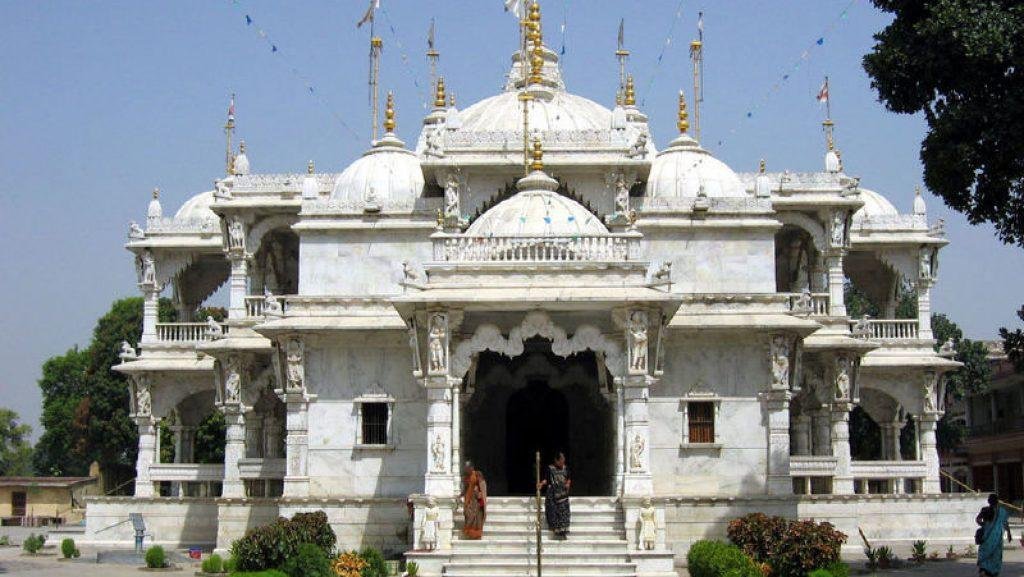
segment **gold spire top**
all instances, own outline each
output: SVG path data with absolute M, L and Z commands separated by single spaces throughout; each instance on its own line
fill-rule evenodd
M 385 118 L 384 125 L 385 133 L 392 133 L 396 130 L 395 111 L 393 94 L 390 90 L 387 94 L 385 110 Z
M 435 94 L 435 100 L 434 104 L 435 108 L 444 108 L 446 103 L 446 91 L 444 78 L 442 76 L 437 78 Z
M 538 0 L 533 0 L 530 6 L 529 12 L 526 23 L 527 34 L 527 38 L 531 44 L 530 57 L 530 68 L 529 83 L 534 84 L 540 84 L 543 80 L 543 42 L 540 6 Z
M 761 174 L 765 174 L 766 170 L 766 163 L 765 159 L 761 159 L 759 165 L 759 173 Z
M 677 126 L 681 134 L 686 134 L 690 127 L 689 120 L 689 115 L 684 91 L 680 90 L 679 92 L 678 111 L 678 117 Z
M 532 158 L 532 162 L 530 166 L 531 170 L 536 171 L 541 171 L 544 169 L 543 158 L 543 149 L 541 141 L 539 138 L 535 138 L 533 142 Z
M 152 197 L 155 201 L 159 199 L 160 189 L 157 187 L 155 187 L 152 192 Z
M 307 168 L 307 174 L 312 175 L 314 174 L 315 170 L 315 165 L 313 160 L 312 159 L 308 161 Z
M 635 93 L 634 81 L 632 75 L 628 75 L 626 81 L 624 103 L 627 106 L 635 106 L 636 102 Z

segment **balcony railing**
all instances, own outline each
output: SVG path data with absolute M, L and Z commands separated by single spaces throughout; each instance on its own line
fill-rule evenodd
M 214 335 L 210 329 L 209 323 L 156 323 L 156 333 L 157 341 L 163 343 L 181 343 L 185 344 L 194 343 L 198 343 L 213 340 Z M 221 334 L 227 333 L 227 326 L 220 324 Z
M 928 475 L 927 466 L 924 461 L 852 461 L 851 466 L 851 473 L 854 478 L 856 493 L 913 493 L 921 491 L 921 482 Z
M 281 458 L 243 458 L 238 462 L 240 477 L 244 479 L 283 479 L 286 472 L 286 466 L 285 459 Z
M 266 300 L 266 296 L 246 296 L 244 300 L 246 315 L 247 318 L 260 318 L 264 316 Z
M 598 236 L 553 237 L 535 236 L 511 237 L 483 237 L 463 236 L 441 237 L 434 239 L 434 256 L 437 261 L 474 263 L 485 262 L 534 263 L 583 262 L 609 262 L 634 260 L 638 258 L 639 235 L 604 235 Z
M 856 337 L 874 340 L 911 340 L 919 338 L 919 327 L 917 319 L 901 319 L 891 320 L 887 319 L 879 320 L 870 319 L 866 321 L 851 321 L 851 330 Z
M 222 481 L 224 476 L 224 464 L 168 463 L 153 463 L 149 469 L 151 481 L 194 482 Z
M 788 293 L 789 310 L 795 313 L 801 313 L 808 314 L 812 316 L 828 316 L 830 312 L 830 301 L 828 293 Z

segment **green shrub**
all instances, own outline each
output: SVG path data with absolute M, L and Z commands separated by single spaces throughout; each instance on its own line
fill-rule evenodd
M 0 536 L 0 546 L 8 546 L 11 544 L 10 541 L 10 537 L 7 535 L 2 535 L 4 536 Z
M 30 554 L 36 554 L 42 549 L 45 543 L 45 536 L 32 533 L 23 541 L 23 549 Z
M 828 567 L 838 562 L 842 545 L 847 539 L 846 535 L 834 529 L 827 521 L 819 524 L 812 521 L 793 521 L 778 517 L 769 517 L 761 513 L 754 513 L 730 522 L 728 529 L 729 538 L 756 561 L 770 564 L 772 577 L 803 577 L 815 569 Z
M 912 547 L 912 559 L 918 563 L 924 563 L 927 559 L 927 543 L 923 540 L 918 540 L 913 542 Z
M 231 577 L 290 577 L 281 570 L 273 569 L 268 570 L 248 572 L 236 572 L 231 574 Z
M 151 568 L 163 568 L 167 566 L 166 555 L 164 550 L 161 546 L 157 545 L 151 547 L 145 551 L 144 560 L 145 558 L 146 567 Z
M 359 556 L 367 563 L 367 567 L 361 572 L 361 577 L 388 577 L 389 573 L 383 554 L 378 550 L 372 547 L 366 547 L 359 552 Z
M 62 555 L 65 559 L 78 558 L 81 554 L 72 538 L 64 538 L 61 543 L 61 551 Z
M 827 569 L 821 568 L 813 571 L 808 574 L 807 577 L 834 577 L 832 573 Z
M 687 556 L 688 569 L 691 577 L 761 577 L 761 572 L 754 560 L 745 554 L 739 547 L 719 541 L 701 540 L 692 545 Z
M 848 565 L 840 561 L 838 561 L 824 568 L 830 572 L 833 577 L 849 577 L 850 569 Z
M 409 577 L 418 577 L 418 564 L 411 561 L 406 563 L 406 572 Z
M 224 562 L 221 556 L 213 554 L 202 561 L 201 565 L 201 569 L 203 573 L 215 574 L 224 572 Z
M 331 561 L 320 547 L 311 543 L 303 543 L 298 548 L 295 554 L 287 559 L 281 569 L 291 577 L 331 577 Z
M 324 512 L 298 513 L 289 520 L 280 518 L 274 522 L 250 530 L 243 537 L 232 544 L 231 554 L 235 561 L 235 569 L 241 571 L 258 571 L 282 567 L 288 559 L 296 554 L 300 545 L 304 543 L 310 543 L 320 548 L 326 556 L 330 556 L 336 542 L 336 538 Z
M 233 573 L 237 570 L 238 562 L 236 556 L 230 555 L 224 562 L 223 571 L 229 573 Z

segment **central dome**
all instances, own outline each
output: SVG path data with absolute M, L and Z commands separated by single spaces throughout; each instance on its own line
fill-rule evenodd
M 586 98 L 565 92 L 557 91 L 541 96 L 530 102 L 530 131 L 573 131 L 610 130 L 612 121 L 612 112 L 601 105 Z M 522 130 L 523 122 L 522 104 L 516 92 L 505 92 L 476 103 L 461 113 L 462 125 L 460 131 L 477 132 L 516 132 Z
M 535 172 L 520 181 L 519 185 L 522 191 L 492 207 L 469 226 L 466 232 L 467 236 L 492 237 L 541 236 L 561 237 L 607 235 L 608 231 L 598 218 L 577 202 L 554 192 L 557 182 L 541 172 Z

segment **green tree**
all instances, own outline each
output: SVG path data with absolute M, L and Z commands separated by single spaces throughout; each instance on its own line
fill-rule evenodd
M 967 339 L 958 325 L 943 314 L 933 314 L 932 319 L 932 327 L 936 342 L 936 351 L 947 341 L 952 341 L 956 349 L 955 360 L 964 364 L 960 369 L 946 375 L 946 389 L 947 399 L 961 400 L 968 396 L 984 392 L 989 386 L 992 376 L 992 368 L 988 361 L 988 351 L 983 342 Z M 966 428 L 961 422 L 955 421 L 946 413 L 939 422 L 936 431 L 939 451 L 951 451 L 960 446 L 966 436 Z
M 32 471 L 32 448 L 28 440 L 31 430 L 29 425 L 18 423 L 19 417 L 15 411 L 0 407 L 0 476 L 21 476 L 30 475 Z
M 893 21 L 875 36 L 876 45 L 864 59 L 864 66 L 882 102 L 893 112 L 909 114 L 923 113 L 929 128 L 921 149 L 925 183 L 953 209 L 964 213 L 972 223 L 991 222 L 1004 242 L 1024 245 L 1024 122 L 1020 109 L 1024 103 L 1024 0 L 872 0 L 877 7 L 894 15 Z
M 87 413 L 89 381 L 86 374 L 89 356 L 87 351 L 81 351 L 76 347 L 69 350 L 64 354 L 52 357 L 45 362 L 42 368 L 42 377 L 39 382 L 42 394 L 42 410 L 40 421 L 43 432 L 37 443 L 33 457 L 33 464 L 36 474 L 49 476 L 82 475 L 87 473 L 91 458 L 87 451 L 84 436 L 85 428 L 81 416 Z
M 1013 363 L 1017 372 L 1024 372 L 1024 332 L 1019 328 L 1013 331 L 1004 327 L 1000 329 L 999 333 L 1003 341 L 1004 352 L 1008 355 L 1009 360 Z M 1019 320 L 1024 321 L 1024 306 L 1016 312 Z

